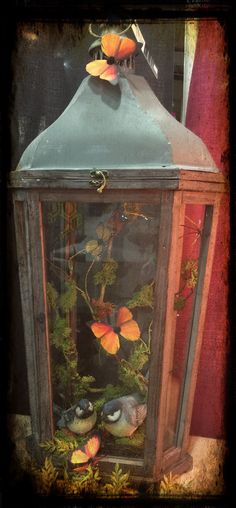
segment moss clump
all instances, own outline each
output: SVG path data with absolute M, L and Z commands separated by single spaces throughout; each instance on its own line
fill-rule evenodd
M 100 285 L 109 286 L 113 284 L 116 280 L 116 273 L 118 268 L 118 264 L 114 259 L 110 258 L 110 259 L 104 262 L 102 266 L 102 270 L 98 272 L 94 275 L 94 281 L 95 285 Z
M 147 284 L 142 287 L 139 291 L 135 292 L 131 300 L 128 301 L 127 306 L 128 308 L 132 309 L 136 307 L 149 307 L 153 309 L 154 296 L 153 285 L 153 281 L 151 284 Z

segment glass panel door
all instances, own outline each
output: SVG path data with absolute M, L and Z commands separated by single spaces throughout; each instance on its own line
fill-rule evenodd
M 82 443 L 93 432 L 102 432 L 101 451 L 105 456 L 143 458 L 149 372 L 150 346 L 153 321 L 153 300 L 160 211 L 160 205 L 145 202 L 81 203 L 69 202 L 43 202 L 43 209 L 47 288 L 47 296 L 53 394 L 54 421 L 57 434 L 68 430 L 76 435 Z

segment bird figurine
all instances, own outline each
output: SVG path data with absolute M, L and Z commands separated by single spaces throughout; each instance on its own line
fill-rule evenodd
M 103 422 L 104 427 L 108 432 L 117 437 L 128 437 L 132 435 L 138 427 L 142 424 L 145 419 L 147 412 L 147 404 L 140 401 L 139 397 L 135 394 L 133 395 L 123 396 L 119 398 L 110 401 L 104 404 L 101 413 L 101 418 Z
M 87 399 L 81 399 L 77 403 L 67 410 L 62 411 L 60 419 L 57 422 L 57 427 L 61 429 L 61 428 L 66 427 L 72 432 L 76 434 L 82 435 L 88 433 L 94 427 L 97 420 L 97 414 L 94 408 L 92 403 Z

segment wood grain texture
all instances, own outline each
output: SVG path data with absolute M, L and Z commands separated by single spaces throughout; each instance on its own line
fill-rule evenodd
M 166 192 L 162 194 L 162 202 L 160 216 L 159 236 L 157 258 L 157 269 L 155 283 L 155 302 L 154 313 L 155 319 L 153 327 L 151 346 L 149 378 L 150 379 L 148 395 L 148 409 L 145 438 L 145 449 L 144 453 L 145 461 L 144 466 L 147 474 L 156 476 L 158 464 L 162 450 L 162 442 L 164 430 L 164 424 L 165 412 L 163 391 L 165 392 L 166 388 L 163 382 L 163 373 L 165 370 L 166 353 L 165 349 L 167 345 L 164 342 L 166 314 L 168 278 L 167 275 L 170 252 L 172 217 L 173 193 Z
M 43 250 L 44 246 L 44 241 L 43 237 L 41 209 L 39 201 L 39 196 L 30 194 L 28 198 L 29 218 L 30 216 L 29 224 L 30 246 L 31 258 L 30 260 L 32 272 L 33 309 L 34 331 L 34 338 L 36 350 L 36 361 L 39 404 L 39 439 L 44 440 L 50 438 L 53 434 L 52 411 L 51 378 L 50 380 L 50 352 L 48 336 L 46 298 L 44 254 Z
M 49 359 L 49 349 L 47 333 L 46 303 L 45 294 L 45 268 L 43 262 L 43 247 L 42 228 L 38 196 L 29 194 L 28 196 L 27 203 L 16 201 L 14 203 L 17 249 L 19 269 L 20 285 L 22 307 L 24 322 L 24 329 L 26 352 L 27 370 L 29 391 L 30 407 L 32 422 L 32 430 L 37 440 L 43 440 L 52 436 L 53 429 L 52 425 L 50 368 Z
M 33 315 L 34 311 L 33 304 L 33 296 L 31 284 L 30 242 L 28 226 L 29 226 L 27 204 L 17 200 L 13 200 L 16 238 L 17 253 L 19 272 L 21 303 L 22 307 L 24 332 L 26 356 L 28 385 L 30 408 L 31 412 L 32 430 L 33 434 L 39 439 L 39 415 L 40 411 L 39 402 L 39 397 L 37 375 L 36 345 L 34 340 L 34 326 Z
M 221 173 L 205 172 L 207 171 L 184 170 L 175 166 L 163 168 L 149 169 L 117 170 L 108 170 L 109 174 L 106 189 L 153 189 L 190 189 L 198 191 L 207 191 L 224 192 L 226 183 L 224 178 Z M 9 178 L 9 186 L 15 188 L 30 188 L 41 189 L 45 188 L 56 189 L 91 189 L 95 191 L 90 182 L 91 180 L 90 170 L 66 170 L 62 171 L 56 169 L 44 170 L 37 169 L 33 170 L 24 170 L 12 172 Z

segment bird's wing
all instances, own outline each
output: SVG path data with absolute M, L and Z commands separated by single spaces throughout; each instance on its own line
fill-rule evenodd
M 140 426 L 143 422 L 147 414 L 147 405 L 145 404 L 139 404 L 141 405 L 136 405 L 135 407 L 131 409 L 130 414 L 131 423 L 136 427 Z
M 67 423 L 73 420 L 75 415 L 75 407 L 77 406 L 72 406 L 72 407 L 65 411 L 62 416 L 63 416 L 65 420 Z

